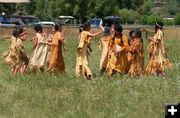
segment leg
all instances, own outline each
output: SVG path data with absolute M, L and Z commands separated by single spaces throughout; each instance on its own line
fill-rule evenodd
M 12 76 L 15 70 L 16 66 L 12 66 L 11 71 Z
M 84 73 L 87 78 L 87 79 L 91 79 L 92 77 L 92 73 L 88 65 L 88 63 L 84 64 L 83 66 L 84 70 L 83 68 L 84 72 L 82 73 Z
M 77 77 L 79 77 L 82 70 L 82 66 L 80 65 L 76 65 L 76 67 L 75 72 Z
M 23 64 L 20 68 L 21 75 L 24 75 L 25 71 L 27 67 L 28 66 Z
M 15 76 L 19 70 L 20 69 L 20 65 L 19 65 L 15 66 L 15 67 L 13 71 L 13 75 Z
M 44 67 L 40 67 L 39 69 L 43 74 L 44 72 Z
M 107 69 L 103 67 L 100 71 L 100 75 L 102 76 L 103 74 L 106 70 Z
M 35 75 L 36 75 L 36 69 L 37 71 L 36 67 L 33 67 L 32 70 L 32 74 Z

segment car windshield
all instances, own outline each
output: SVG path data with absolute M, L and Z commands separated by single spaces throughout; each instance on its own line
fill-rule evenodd
M 91 25 L 92 26 L 100 26 L 101 24 L 101 19 L 92 19 L 88 21 Z
M 2 16 L 0 16 L 0 23 L 5 24 L 3 23 L 8 23 L 8 19 L 6 17 Z
M 26 24 L 30 24 L 37 23 L 40 21 L 38 18 L 32 17 L 22 17 L 22 21 Z

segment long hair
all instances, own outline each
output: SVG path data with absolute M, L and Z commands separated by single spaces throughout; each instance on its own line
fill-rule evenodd
M 56 23 L 54 27 L 55 29 L 55 31 L 60 31 L 61 33 L 62 29 L 62 25 L 60 23 Z
M 164 24 L 160 21 L 158 22 L 156 22 L 155 25 L 155 32 L 156 34 L 158 29 L 162 29 Z
M 137 39 L 138 37 L 143 44 L 142 34 L 140 30 L 141 29 L 134 29 L 134 31 L 136 35 Z
M 81 25 L 79 28 L 79 32 L 80 34 L 83 30 L 83 27 L 85 26 Z
M 122 45 L 123 43 L 122 38 L 122 34 L 123 28 L 120 24 L 116 24 L 114 30 L 120 33 L 121 43 Z M 116 33 L 115 33 L 112 40 L 113 40 L 113 44 L 116 36 L 117 36 Z
M 34 30 L 37 32 L 42 33 L 43 31 L 42 25 L 40 24 L 38 24 L 34 26 Z
M 132 35 L 134 32 L 134 30 L 131 30 L 129 33 L 129 40 L 131 40 L 132 36 Z
M 88 22 L 85 22 L 83 25 L 83 31 L 87 31 L 87 28 L 91 26 L 92 25 Z
M 23 27 L 15 27 L 13 30 L 13 36 L 16 38 L 18 38 L 24 31 Z

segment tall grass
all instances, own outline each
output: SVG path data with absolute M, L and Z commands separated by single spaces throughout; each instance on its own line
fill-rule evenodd
M 166 71 L 167 75 L 165 78 L 159 78 L 151 76 L 144 76 L 140 79 L 132 78 L 128 78 L 122 75 L 117 75 L 113 77 L 108 77 L 105 73 L 103 76 L 99 76 L 99 72 L 98 70 L 99 66 L 100 52 L 98 48 L 98 39 L 92 40 L 92 48 L 93 50 L 90 56 L 90 65 L 94 75 L 96 75 L 97 79 L 88 81 L 83 78 L 76 78 L 74 73 L 76 61 L 76 54 L 77 40 L 73 37 L 66 39 L 66 47 L 67 51 L 64 53 L 67 75 L 57 75 L 43 74 L 39 73 L 35 76 L 31 76 L 31 70 L 27 69 L 26 75 L 23 77 L 19 75 L 15 77 L 11 76 L 9 67 L 5 64 L 1 58 L 0 63 L 0 117 L 5 118 L 13 118 L 11 117 L 20 118 L 55 118 L 59 117 L 82 118 L 131 118 L 163 118 L 165 114 L 165 103 L 176 103 L 180 102 L 180 93 L 179 95 L 180 85 L 179 81 L 180 79 L 180 53 L 178 53 L 180 49 L 180 40 L 166 40 L 169 49 L 168 56 L 173 64 L 173 68 Z M 0 53 L 7 49 L 10 43 L 8 40 L 1 40 L 0 47 Z M 25 43 L 25 47 L 29 56 L 32 52 L 32 42 L 28 40 Z M 145 39 L 145 58 L 147 63 L 148 59 L 147 54 L 147 42 Z

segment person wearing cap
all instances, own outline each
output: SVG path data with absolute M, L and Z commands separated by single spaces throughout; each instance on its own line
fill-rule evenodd
M 117 72 L 124 74 L 127 73 L 128 69 L 128 63 L 127 54 L 127 50 L 129 46 L 128 44 L 128 40 L 126 36 L 127 35 L 122 34 L 123 29 L 121 25 L 117 24 L 116 24 L 114 28 L 114 35 L 115 36 L 111 37 L 109 44 L 109 48 L 108 51 L 109 49 L 108 60 L 107 71 L 110 76 Z
M 27 36 L 25 29 L 22 27 L 15 27 L 13 30 L 13 36 L 11 38 L 11 45 L 9 50 L 3 54 L 3 57 L 6 63 L 12 66 L 11 71 L 12 75 L 14 75 L 15 76 L 20 70 L 21 75 L 24 75 L 25 73 L 25 71 L 29 62 L 29 60 L 24 47 L 23 42 L 26 40 Z
M 100 26 L 101 30 L 96 32 L 97 33 L 92 33 L 90 32 L 91 26 L 92 25 L 88 22 L 85 22 L 83 26 L 83 30 L 80 35 L 80 38 L 77 50 L 77 59 L 75 72 L 77 77 L 79 77 L 81 73 L 82 70 L 82 72 L 84 77 L 89 80 L 90 79 L 92 79 L 92 74 L 91 70 L 89 66 L 89 49 L 88 47 L 91 42 L 92 38 L 90 37 L 94 37 L 102 33 L 104 29 L 102 26 Z
M 146 69 L 146 70 L 148 74 L 152 74 L 156 76 L 165 76 L 165 68 L 169 67 L 173 66 L 172 65 L 167 57 L 167 54 L 166 49 L 164 43 L 164 35 L 162 30 L 163 28 L 163 23 L 161 22 L 157 22 L 155 25 L 155 35 L 149 39 L 150 42 L 148 47 L 149 55 L 149 63 Z

